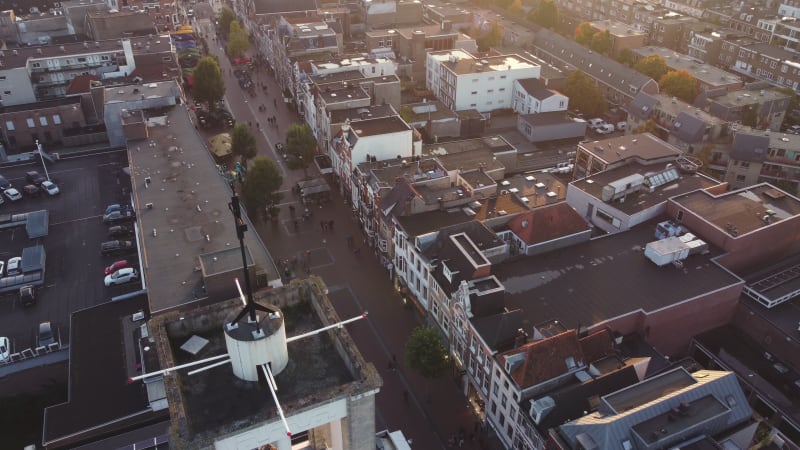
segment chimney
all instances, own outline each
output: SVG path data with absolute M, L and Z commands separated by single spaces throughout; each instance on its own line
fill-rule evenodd
M 448 20 L 442 20 L 441 25 L 441 31 L 448 32 L 452 30 L 452 21 Z

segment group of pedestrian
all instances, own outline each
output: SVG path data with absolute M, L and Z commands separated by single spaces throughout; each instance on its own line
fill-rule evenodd
M 267 118 L 267 122 L 272 126 L 276 126 L 277 128 L 277 120 L 275 116 L 272 116 Z
M 330 221 L 324 220 L 320 220 L 320 226 L 322 231 L 324 231 L 328 230 L 333 231 L 334 225 L 334 220 L 328 220 Z

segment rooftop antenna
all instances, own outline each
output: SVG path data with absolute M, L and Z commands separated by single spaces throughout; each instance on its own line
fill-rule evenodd
M 269 308 L 254 302 L 250 284 L 243 238 L 248 226 L 242 220 L 240 201 L 234 189 L 229 207 L 235 218 L 237 231 L 242 257 L 244 273 L 245 289 L 244 292 L 238 278 L 234 279 L 240 298 L 244 306 L 241 312 L 230 322 L 223 326 L 227 352 L 222 354 L 152 372 L 142 374 L 128 379 L 129 384 L 139 380 L 164 376 L 181 369 L 208 364 L 187 372 L 189 376 L 227 364 L 231 364 L 233 373 L 236 377 L 246 381 L 257 382 L 259 371 L 263 374 L 288 437 L 292 434 L 277 395 L 278 388 L 275 378 L 288 364 L 288 343 L 309 337 L 334 328 L 341 329 L 346 324 L 366 318 L 369 313 L 365 312 L 359 315 L 297 336 L 286 337 L 283 316 L 279 308 Z M 265 323 L 258 322 L 256 309 L 267 313 Z M 246 314 L 250 319 L 243 324 L 238 323 Z
M 256 311 L 257 310 L 267 313 L 271 313 L 275 312 L 253 301 L 252 291 L 249 272 L 247 266 L 247 261 L 244 240 L 244 234 L 248 229 L 247 224 L 243 221 L 241 213 L 241 208 L 238 195 L 233 185 L 231 187 L 233 193 L 229 207 L 234 216 L 236 228 L 237 237 L 239 241 L 243 267 L 246 296 L 242 295 L 242 291 L 237 278 L 236 283 L 243 300 L 244 306 L 242 310 L 231 323 L 231 326 L 238 323 L 247 313 L 250 323 L 258 323 Z

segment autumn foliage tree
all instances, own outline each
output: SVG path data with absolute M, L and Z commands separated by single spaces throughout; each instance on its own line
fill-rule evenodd
M 604 113 L 607 109 L 607 102 L 591 78 L 583 72 L 578 70 L 574 72 L 567 77 L 563 91 L 569 98 L 570 107 L 575 108 L 590 117 L 598 116 Z
M 687 103 L 693 103 L 699 91 L 697 80 L 686 70 L 669 71 L 659 79 L 659 83 L 660 89 L 667 94 L 678 98 Z
M 591 40 L 589 44 L 590 48 L 594 51 L 601 54 L 607 54 L 611 50 L 612 42 L 610 33 L 607 29 L 603 31 L 599 31 L 593 34 Z
M 633 67 L 637 71 L 657 81 L 661 79 L 669 70 L 662 56 L 658 55 L 650 55 L 638 61 Z
M 592 38 L 597 31 L 589 22 L 582 22 L 576 29 L 574 36 L 575 41 L 582 45 L 587 45 L 591 42 Z

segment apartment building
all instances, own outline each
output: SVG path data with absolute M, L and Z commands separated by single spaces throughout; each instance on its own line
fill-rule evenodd
M 744 89 L 730 92 L 724 91 L 708 92 L 699 96 L 695 104 L 712 115 L 728 122 L 739 122 L 751 120 L 756 128 L 775 131 L 779 130 L 786 116 L 791 97 L 787 94 L 779 91 L 766 82 L 761 81 L 747 84 Z
M 366 45 L 369 52 L 376 55 L 389 55 L 399 63 L 399 72 L 416 80 L 423 81 L 426 76 L 426 54 L 431 51 L 442 51 L 458 49 L 473 53 L 477 52 L 477 44 L 474 38 L 468 36 L 453 28 L 450 22 L 445 21 L 440 25 L 428 25 L 420 24 L 410 27 L 405 27 L 386 29 L 376 29 L 365 31 L 365 37 Z
M 548 63 L 568 71 L 575 70 L 581 70 L 594 80 L 606 99 L 613 104 L 626 105 L 641 91 L 656 93 L 660 90 L 657 82 L 627 66 L 618 63 L 594 52 L 587 48 L 580 45 L 549 30 L 542 29 L 536 32 L 533 43 L 535 55 Z
M 427 72 L 426 85 L 444 105 L 455 111 L 473 109 L 482 113 L 500 109 L 507 109 L 513 107 L 513 93 L 515 79 L 539 78 L 542 67 L 516 54 L 510 55 L 488 56 L 480 59 L 467 52 L 459 50 L 432 52 L 427 53 Z
M 701 91 L 715 90 L 724 89 L 730 91 L 738 90 L 743 87 L 744 83 L 741 77 L 709 64 L 699 63 L 693 58 L 685 54 L 679 53 L 669 48 L 653 46 L 647 46 L 638 48 L 633 50 L 635 60 L 637 61 L 648 56 L 658 55 L 662 58 L 670 70 L 683 70 L 689 72 L 698 82 Z
M 611 38 L 611 46 L 609 52 L 610 57 L 617 58 L 623 50 L 629 50 L 640 47 L 645 46 L 649 40 L 646 32 L 636 29 L 632 26 L 626 23 L 608 19 L 590 22 L 591 26 L 599 31 L 608 31 Z
M 736 35 L 732 32 L 724 30 L 714 31 L 690 32 L 689 41 L 687 49 L 687 56 L 700 61 L 705 64 L 717 64 L 720 54 L 723 41 L 728 38 L 742 35 Z
M 422 3 L 411 0 L 387 0 L 373 1 L 363 0 L 357 3 L 361 15 L 366 26 L 370 28 L 377 28 L 400 25 L 421 23 L 423 16 L 423 7 Z
M 777 87 L 789 87 L 797 91 L 799 78 L 800 63 L 795 62 L 795 54 L 781 48 L 766 44 L 760 43 L 748 38 L 740 38 L 738 39 L 727 39 L 722 43 L 719 59 L 719 64 L 733 71 L 758 80 L 766 81 Z
M 779 17 L 770 11 L 752 6 L 748 7 L 744 6 L 739 12 L 732 14 L 727 24 L 729 29 L 753 38 L 757 41 L 763 43 L 768 44 L 772 38 L 773 32 L 777 27 L 777 22 Z
M 102 79 L 123 78 L 131 76 L 137 68 L 137 62 L 141 61 L 141 65 L 157 63 L 169 69 L 168 75 L 179 76 L 174 48 L 170 36 L 158 36 L 154 37 L 140 37 L 128 39 L 87 42 L 51 46 L 29 47 L 0 51 L 0 98 L 4 107 L 63 97 L 73 79 L 82 75 L 94 75 Z
M 361 162 L 368 161 L 374 159 L 378 160 L 410 158 L 414 155 L 419 153 L 419 149 L 415 150 L 415 139 L 413 129 L 399 117 L 395 115 L 389 117 L 347 121 L 342 126 L 338 133 L 333 136 L 329 154 L 332 160 L 333 170 L 344 190 L 344 194 L 354 205 L 358 204 L 358 193 L 351 188 L 354 168 Z
M 735 130 L 730 152 L 726 161 L 725 181 L 735 188 L 742 188 L 764 182 L 768 182 L 782 188 L 793 195 L 800 193 L 800 137 L 790 134 L 765 132 L 744 127 Z

